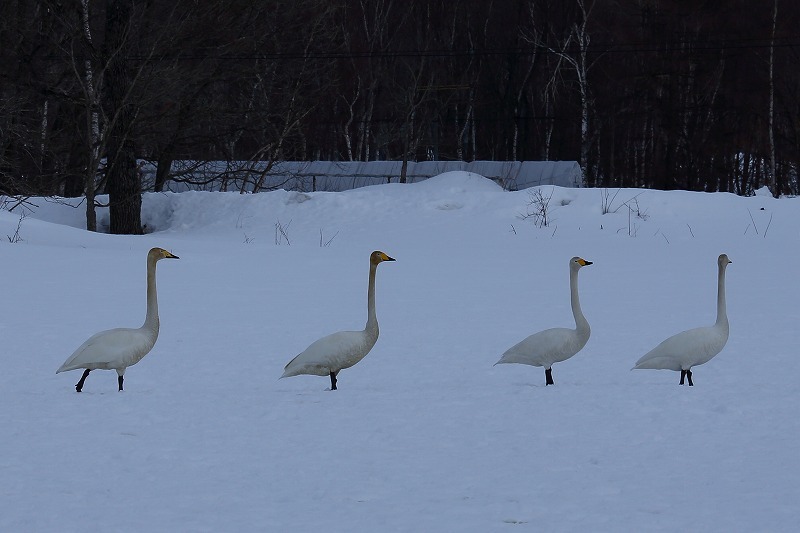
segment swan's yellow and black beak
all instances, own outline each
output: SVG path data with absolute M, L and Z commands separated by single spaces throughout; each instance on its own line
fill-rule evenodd
M 370 256 L 370 261 L 371 265 L 376 266 L 380 263 L 386 261 L 395 261 L 395 259 L 389 256 L 383 252 L 377 250 L 372 252 Z
M 585 260 L 579 257 L 578 262 L 581 266 L 585 266 L 592 265 L 593 263 L 593 262 Z
M 179 259 L 179 257 L 164 249 L 162 255 L 164 259 L 165 258 Z

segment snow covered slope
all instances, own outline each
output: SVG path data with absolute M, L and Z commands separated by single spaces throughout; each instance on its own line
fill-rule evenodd
M 543 188 L 509 192 L 474 174 L 452 173 L 415 184 L 374 186 L 341 193 L 172 193 L 144 195 L 143 217 L 151 234 L 116 236 L 83 232 L 83 209 L 36 199 L 16 233 L 20 211 L 0 212 L 0 268 L 5 281 L 0 313 L 4 375 L 0 389 L 0 530 L 7 531 L 607 531 L 792 531 L 798 522 L 800 360 L 797 349 L 800 200 L 671 191 Z M 162 246 L 182 257 L 158 271 L 161 333 L 153 352 L 126 372 L 125 392 L 117 392 L 115 372 L 93 371 L 80 394 L 73 391 L 80 372 L 54 374 L 66 357 L 91 334 L 107 328 L 140 325 L 145 313 L 145 255 L 151 246 Z M 334 331 L 364 327 L 369 253 L 379 248 L 398 260 L 377 273 L 377 312 L 382 334 L 366 359 L 339 374 L 338 392 L 327 391 L 329 379 L 310 375 L 278 380 L 286 363 L 315 339 Z M 639 357 L 674 332 L 714 322 L 717 256 L 724 251 L 733 261 L 727 273 L 730 340 L 720 355 L 694 370 L 694 388 L 678 386 L 678 372 L 629 370 Z M 533 331 L 571 324 L 567 260 L 576 254 L 595 263 L 580 274 L 581 303 L 593 333 L 582 352 L 555 367 L 556 386 L 545 387 L 542 369 L 519 365 L 493 365 L 504 350 Z M 535 215 L 546 204 L 547 226 Z

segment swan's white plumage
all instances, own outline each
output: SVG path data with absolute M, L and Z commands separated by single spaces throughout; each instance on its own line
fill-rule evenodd
M 358 331 L 342 331 L 320 338 L 299 354 L 288 363 L 281 378 L 305 374 L 310 375 L 331 376 L 332 390 L 336 387 L 335 375 L 341 370 L 353 366 L 366 356 L 376 343 L 379 335 L 379 330 L 375 307 L 375 278 L 377 265 L 384 261 L 393 261 L 395 260 L 379 250 L 370 255 L 370 265 L 368 291 L 368 319 L 364 330 Z
M 633 369 L 662 369 L 678 371 L 688 371 L 694 366 L 702 365 L 710 360 L 724 348 L 729 336 L 729 322 L 727 316 L 725 292 L 725 274 L 727 266 L 731 262 L 726 254 L 721 254 L 718 258 L 718 273 L 717 318 L 715 324 L 711 326 L 691 329 L 669 337 L 638 360 Z
M 321 338 L 314 342 L 305 350 L 286 365 L 282 378 L 304 374 L 324 376 L 352 366 L 359 362 L 374 346 L 378 337 L 377 330 L 374 335 L 365 331 L 342 331 Z
M 578 336 L 575 329 L 563 328 L 553 328 L 533 334 L 507 350 L 496 364 L 505 363 L 516 363 L 549 368 L 555 363 L 562 362 L 576 354 L 583 348 L 588 340 L 588 336 Z
M 533 366 L 541 366 L 548 370 L 554 363 L 561 362 L 575 355 L 584 347 L 588 340 L 591 332 L 588 322 L 582 312 L 579 301 L 577 280 L 578 270 L 582 267 L 593 263 L 578 257 L 574 257 L 569 260 L 570 276 L 570 292 L 573 315 L 576 323 L 576 329 L 564 328 L 554 328 L 541 331 L 530 336 L 507 350 L 496 364 L 511 363 L 527 364 Z
M 124 373 L 124 368 L 133 365 L 144 357 L 153 347 L 157 337 L 157 333 L 139 328 L 117 328 L 97 333 L 84 342 L 64 363 L 57 371 L 57 373 L 81 368 L 93 370 L 98 369 L 121 369 Z
M 159 334 L 159 323 L 155 274 L 157 261 L 164 258 L 178 259 L 178 257 L 161 248 L 154 248 L 149 251 L 147 258 L 147 310 L 144 324 L 139 328 L 116 328 L 97 333 L 84 342 L 58 369 L 57 373 L 83 368 L 89 371 L 97 369 L 116 370 L 118 375 L 122 378 L 126 368 L 138 362 L 153 348 Z M 83 378 L 76 387 L 79 392 L 83 383 Z

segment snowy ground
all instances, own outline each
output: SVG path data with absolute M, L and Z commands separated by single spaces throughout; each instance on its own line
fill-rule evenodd
M 19 213 L 0 211 L 0 260 L 4 280 L 0 310 L 4 371 L 0 409 L 0 531 L 456 531 L 794 531 L 799 521 L 800 360 L 797 351 L 800 200 L 682 192 L 541 188 L 549 204 L 546 228 L 519 216 L 533 210 L 531 191 L 505 192 L 480 176 L 455 173 L 412 185 L 382 185 L 341 193 L 196 193 L 145 195 L 143 217 L 152 233 L 144 236 L 112 236 L 82 231 L 83 211 L 38 199 L 16 235 Z M 80 371 L 56 375 L 54 370 L 91 334 L 111 327 L 140 325 L 144 317 L 145 254 L 152 245 L 166 247 L 182 259 L 158 263 L 161 334 L 153 352 L 126 373 L 125 392 L 117 392 L 115 372 L 93 371 L 80 395 L 74 390 Z M 368 255 L 377 248 L 398 259 L 377 268 L 377 308 L 382 337 L 363 362 L 339 374 L 339 390 L 331 393 L 327 377 L 303 376 L 279 380 L 284 364 L 316 339 L 337 330 L 364 327 Z M 637 358 L 671 334 L 715 321 L 716 257 L 724 251 L 733 261 L 727 272 L 730 339 L 722 354 L 694 371 L 695 388 L 678 386 L 678 372 L 630 370 Z M 493 364 L 508 347 L 541 328 L 573 325 L 569 304 L 567 262 L 577 254 L 595 263 L 580 272 L 580 298 L 593 334 L 578 356 L 552 367 L 556 386 L 545 388 L 542 368 Z

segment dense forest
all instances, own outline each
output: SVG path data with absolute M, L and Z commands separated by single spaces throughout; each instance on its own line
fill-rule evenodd
M 744 195 L 765 184 L 776 194 L 797 194 L 800 153 L 800 4 L 782 0 L 450 0 L 5 0 L 0 3 L 0 194 L 87 196 L 87 227 L 95 229 L 96 194 L 109 194 L 112 233 L 140 232 L 141 166 L 145 160 L 158 168 L 152 187 L 158 191 L 166 179 L 192 179 L 191 165 L 206 161 L 228 162 L 219 171 L 244 176 L 255 191 L 276 160 L 577 160 L 588 186 L 729 191 Z

